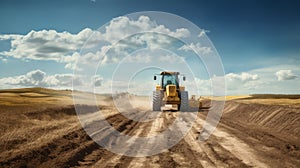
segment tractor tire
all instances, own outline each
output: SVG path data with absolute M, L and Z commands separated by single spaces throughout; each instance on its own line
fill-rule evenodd
M 161 111 L 162 99 L 162 93 L 159 91 L 154 91 L 153 94 L 153 107 L 152 105 L 153 111 Z
M 189 106 L 188 93 L 187 91 L 181 91 L 180 96 L 181 94 L 181 98 L 180 111 L 183 112 L 187 112 L 189 110 Z

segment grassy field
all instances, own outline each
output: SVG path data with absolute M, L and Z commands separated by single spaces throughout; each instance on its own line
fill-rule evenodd
M 257 104 L 274 105 L 278 105 L 295 106 L 300 107 L 300 95 L 290 95 L 266 94 L 253 94 L 255 95 L 251 95 L 243 97 L 237 97 L 233 99 L 236 100 L 236 101 L 249 104 Z
M 276 105 L 295 106 L 300 107 L 300 95 L 294 95 L 274 94 L 254 94 L 252 95 L 230 95 L 222 97 L 217 97 L 219 96 L 214 97 L 210 96 L 201 96 L 205 99 L 228 101 L 234 101 L 242 103 L 251 104 L 259 104 L 272 105 Z
M 2 90 L 0 90 L 0 107 L 1 105 L 10 106 L 37 106 L 42 105 L 40 106 L 55 105 L 68 104 L 72 104 L 72 92 L 68 90 L 53 90 L 41 88 L 26 88 L 22 89 Z

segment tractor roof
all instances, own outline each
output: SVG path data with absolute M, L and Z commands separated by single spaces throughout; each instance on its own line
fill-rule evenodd
M 167 74 L 174 75 L 179 75 L 181 73 L 177 72 L 173 72 L 167 71 L 163 71 L 159 74 L 161 75 L 165 75 Z

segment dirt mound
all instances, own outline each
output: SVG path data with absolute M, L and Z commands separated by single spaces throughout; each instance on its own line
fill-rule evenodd
M 226 102 L 224 112 L 224 117 L 229 118 L 237 122 L 250 125 L 254 125 L 262 128 L 269 129 L 275 132 L 280 133 L 288 134 L 296 137 L 300 137 L 300 108 L 295 108 L 286 106 L 274 105 L 252 104 L 247 104 L 230 101 L 228 102 Z
M 280 150 L 284 153 L 294 157 L 300 157 L 300 143 L 299 139 L 300 135 L 300 108 L 296 107 L 277 105 L 253 104 L 248 104 L 230 101 L 226 103 L 223 117 L 221 122 L 225 123 L 233 128 L 243 131 L 250 136 L 260 140 L 266 143 L 270 147 L 275 147 Z M 245 139 L 245 137 L 240 137 L 241 139 Z

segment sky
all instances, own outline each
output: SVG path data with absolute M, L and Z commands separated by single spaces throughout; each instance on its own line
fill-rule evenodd
M 224 67 L 224 76 L 226 80 L 226 94 L 233 94 L 276 93 L 281 94 L 300 94 L 300 2 L 291 0 L 283 1 L 258 0 L 244 1 L 233 0 L 223 1 L 180 0 L 176 1 L 166 0 L 145 0 L 141 1 L 135 0 L 126 1 L 120 0 L 67 0 L 53 1 L 27 0 L 23 1 L 9 0 L 1 0 L 0 6 L 0 89 L 24 87 L 48 87 L 60 89 L 72 88 L 72 78 L 73 84 L 88 86 L 78 79 L 74 79 L 73 73 L 76 68 L 79 74 L 84 74 L 78 71 L 80 64 L 88 60 L 92 61 L 98 64 L 99 60 L 93 58 L 103 52 L 116 38 L 125 37 L 126 33 L 124 30 L 132 31 L 131 27 L 138 27 L 140 31 L 145 28 L 144 24 L 150 26 L 149 30 L 157 30 L 171 36 L 182 39 L 188 38 L 189 29 L 179 24 L 172 28 L 162 22 L 154 26 L 155 21 L 141 18 L 140 23 L 121 17 L 130 13 L 145 11 L 159 11 L 171 13 L 182 17 L 197 25 L 205 34 L 206 42 L 208 37 L 213 45 L 205 45 L 204 41 L 200 43 L 195 42 L 180 46 L 180 41 L 174 41 L 165 47 L 177 46 L 182 52 L 192 49 L 202 54 L 211 52 L 220 56 Z M 97 91 L 110 92 L 112 80 L 110 76 L 126 67 L 123 71 L 132 72 L 128 77 L 133 81 L 131 87 L 126 83 L 118 83 L 116 87 L 122 89 L 136 88 L 135 93 L 141 93 L 146 90 L 148 94 L 153 88 L 152 74 L 147 84 L 140 85 L 142 78 L 160 70 L 159 68 L 149 70 L 150 62 L 160 67 L 170 68 L 190 74 L 189 69 L 183 70 L 181 60 L 172 54 L 161 50 L 155 49 L 148 53 L 148 57 L 145 51 L 137 52 L 132 58 L 127 57 L 123 62 L 138 61 L 134 65 L 129 63 L 125 66 L 117 66 L 120 59 L 108 55 L 104 57 L 105 62 L 92 78 L 93 83 Z M 192 87 L 196 85 L 200 94 L 210 94 L 212 76 L 205 74 L 204 62 L 192 66 L 194 76 L 190 75 L 185 85 Z M 91 37 L 91 34 L 102 40 L 94 42 L 99 45 L 93 48 L 93 54 L 81 53 L 81 49 Z M 95 35 L 95 31 L 105 24 L 110 27 L 111 32 L 104 32 Z M 162 54 L 156 62 L 145 61 L 151 59 L 150 52 Z M 145 36 L 147 46 L 161 43 L 151 41 L 150 36 Z M 158 64 L 168 60 L 178 60 L 171 65 Z M 133 67 L 143 69 L 143 65 L 145 69 L 143 74 L 134 71 Z M 144 61 L 141 67 L 135 66 L 140 60 Z M 128 27 L 122 27 L 119 23 L 126 22 Z M 168 43 L 173 40 L 171 38 L 167 38 Z M 156 38 L 163 39 L 166 37 L 160 36 Z M 197 72 L 196 67 L 202 67 Z M 84 60 L 78 60 L 79 56 Z M 132 76 L 135 72 L 137 76 Z M 187 63 L 193 64 L 193 61 Z

